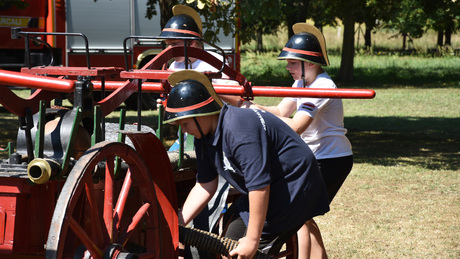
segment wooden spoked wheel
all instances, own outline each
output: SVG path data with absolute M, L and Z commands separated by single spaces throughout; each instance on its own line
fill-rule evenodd
M 154 186 L 148 170 L 143 160 L 134 149 L 125 144 L 114 142 L 101 142 L 88 150 L 76 163 L 66 180 L 58 199 L 53 216 L 46 246 L 46 258 L 160 258 L 161 252 L 159 209 Z

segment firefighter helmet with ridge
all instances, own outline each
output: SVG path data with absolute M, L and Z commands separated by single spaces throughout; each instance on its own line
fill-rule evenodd
M 329 66 L 329 61 L 327 56 L 325 39 L 322 33 L 315 27 L 311 25 L 304 23 L 297 23 L 293 25 L 293 30 L 295 35 L 291 37 L 288 41 L 280 54 L 277 59 L 279 60 L 284 59 L 294 59 L 298 60 L 305 61 L 323 66 Z
M 183 70 L 172 73 L 168 78 L 169 82 L 173 87 L 169 94 L 165 110 L 164 123 L 171 123 L 182 119 L 202 116 L 206 116 L 220 113 L 223 103 L 217 95 L 208 77 L 201 73 L 193 70 Z
M 202 37 L 202 22 L 200 17 L 198 13 L 192 8 L 187 6 L 181 5 L 175 5 L 172 9 L 173 13 L 173 17 L 169 19 L 161 33 L 160 36 L 165 37 Z

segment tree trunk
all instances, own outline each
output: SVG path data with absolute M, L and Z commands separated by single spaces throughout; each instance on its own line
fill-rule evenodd
M 293 25 L 298 22 L 296 16 L 292 15 L 287 15 L 287 19 L 286 19 L 288 30 L 288 38 L 290 39 L 294 34 L 292 28 Z
M 437 46 L 442 47 L 443 45 L 443 30 L 440 29 L 438 32 L 437 39 Z
M 258 30 L 256 33 L 257 39 L 257 51 L 262 52 L 263 50 L 263 41 L 262 30 Z
M 402 35 L 403 37 L 403 41 L 402 50 L 405 51 L 406 49 L 406 45 L 407 33 L 403 33 Z
M 445 31 L 445 46 L 451 46 L 451 39 L 453 24 L 452 22 L 451 22 L 447 24 Z
M 366 50 L 368 50 L 368 52 L 371 48 L 371 35 L 373 27 L 374 26 L 369 23 L 365 23 L 366 27 L 364 37 Z
M 345 17 L 343 21 L 344 27 L 343 43 L 342 48 L 341 63 L 339 71 L 338 80 L 345 82 L 351 82 L 353 79 L 353 70 L 354 54 L 355 50 L 354 45 L 354 28 L 355 22 L 354 17 L 350 14 Z

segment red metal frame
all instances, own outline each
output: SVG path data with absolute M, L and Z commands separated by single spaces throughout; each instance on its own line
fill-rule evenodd
M 38 254 L 43 253 L 43 244 L 46 243 L 47 234 L 50 226 L 51 219 L 55 204 L 55 196 L 59 189 L 59 185 L 55 182 L 51 182 L 41 185 L 33 185 L 29 184 L 26 178 L 14 177 L 4 177 L 4 174 L 1 179 L 0 207 L 0 257 L 4 257 L 1 254 Z
M 214 88 L 218 94 L 238 95 L 244 97 L 252 98 L 256 96 L 287 97 L 306 97 L 329 98 L 342 98 L 369 99 L 375 97 L 375 91 L 366 89 L 303 89 L 286 87 L 260 86 L 254 86 L 242 75 L 226 65 L 222 72 L 227 75 L 230 79 L 238 82 L 240 86 L 214 84 Z M 160 70 L 163 64 L 175 56 L 184 56 L 184 51 L 183 47 L 169 47 L 163 51 L 141 69 L 132 71 L 122 71 L 119 77 L 129 79 L 150 79 L 165 80 L 173 71 L 168 71 Z M 197 48 L 188 48 L 187 54 L 191 57 L 203 59 L 208 63 L 217 68 L 222 67 L 222 61 L 207 52 Z M 162 83 L 143 82 L 142 86 L 142 90 L 148 92 L 168 93 L 170 89 L 169 85 Z M 124 83 L 109 81 L 106 84 L 106 89 L 115 90 L 125 85 Z M 101 82 L 94 81 L 94 89 L 101 90 Z M 146 70 L 155 68 L 159 70 Z
M 0 70 L 0 83 L 5 85 L 26 87 L 34 89 L 40 89 L 59 92 L 69 93 L 73 92 L 74 88 L 74 81 L 70 80 L 60 79 L 44 76 L 38 76 L 33 74 L 27 75 L 23 73 L 16 72 L 3 70 Z
M 27 107 L 31 110 L 32 114 L 38 112 L 40 100 L 50 101 L 61 96 L 61 93 L 70 93 L 74 91 L 75 85 L 74 81 L 70 80 L 34 75 L 30 75 L 22 73 L 3 70 L 0 70 L 0 85 L 4 85 L 6 86 L 0 86 L 0 103 L 11 112 L 16 115 L 24 117 Z M 31 96 L 26 99 L 19 97 L 10 90 L 6 85 L 13 86 L 17 86 L 26 87 L 39 90 L 34 92 Z

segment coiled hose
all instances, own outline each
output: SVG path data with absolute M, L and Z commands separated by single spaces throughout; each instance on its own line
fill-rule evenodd
M 237 247 L 238 241 L 216 235 L 216 234 L 201 230 L 182 226 L 179 226 L 179 239 L 182 244 L 196 247 L 199 250 L 207 251 L 213 253 L 224 255 L 228 255 L 230 251 Z M 259 251 L 258 250 L 253 258 L 258 259 L 268 259 L 272 257 Z

